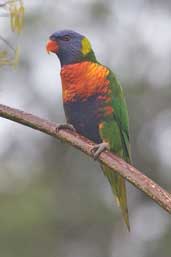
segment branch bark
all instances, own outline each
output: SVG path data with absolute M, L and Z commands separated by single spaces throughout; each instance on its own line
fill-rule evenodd
M 54 137 L 64 142 L 68 143 L 74 147 L 80 150 L 92 158 L 91 149 L 94 144 L 93 142 L 75 132 L 65 129 L 66 130 L 61 129 L 58 133 L 56 129 L 57 124 L 38 117 L 29 113 L 3 105 L 0 104 L 0 117 L 2 117 L 24 125 L 32 128 Z M 160 206 L 171 214 L 171 194 L 166 191 L 157 184 L 134 167 L 130 165 L 123 160 L 119 158 L 109 151 L 105 151 L 99 156 L 98 161 L 110 167 L 113 171 L 118 173 L 128 181 L 136 187 L 142 191 L 152 199 Z

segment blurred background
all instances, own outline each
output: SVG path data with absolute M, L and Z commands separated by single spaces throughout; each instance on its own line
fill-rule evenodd
M 60 69 L 59 62 L 54 55 L 47 55 L 45 48 L 46 41 L 52 32 L 63 29 L 72 29 L 88 36 L 92 44 L 99 61 L 108 66 L 113 70 L 122 84 L 125 92 L 129 110 L 132 153 L 134 165 L 166 189 L 171 192 L 171 41 L 171 2 L 166 0 L 147 1 L 139 0 L 134 1 L 126 0 L 73 0 L 69 1 L 57 0 L 24 0 L 25 22 L 22 32 L 19 36 L 11 32 L 9 17 L 0 17 L 1 24 L 0 35 L 6 38 L 14 47 L 18 45 L 20 52 L 20 62 L 15 69 L 8 65 L 0 67 L 0 103 L 25 110 L 50 120 L 60 122 L 65 121 L 62 105 L 61 94 Z M 78 151 L 48 136 L 7 120 L 0 118 L 0 257 L 16 257 L 21 256 L 28 257 L 130 257 L 134 256 L 143 257 L 171 257 L 171 219 L 169 215 L 139 190 L 127 183 L 131 233 L 128 232 L 113 198 L 109 185 L 98 164 Z M 0 50 L 5 47 L 4 42 L 0 41 Z

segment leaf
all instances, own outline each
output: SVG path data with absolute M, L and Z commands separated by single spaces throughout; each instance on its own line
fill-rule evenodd
M 3 50 L 4 51 L 0 51 L 0 60 L 6 58 L 7 56 L 7 51 Z
M 20 33 L 23 27 L 24 21 L 24 7 L 22 1 L 12 1 L 8 2 L 9 7 L 10 17 L 11 28 L 13 32 L 15 32 Z
M 19 62 L 19 48 L 17 47 L 15 51 L 15 54 L 13 58 L 11 60 L 8 56 L 8 55 L 7 51 L 0 51 L 0 66 L 9 65 L 13 66 L 15 69 L 16 67 Z

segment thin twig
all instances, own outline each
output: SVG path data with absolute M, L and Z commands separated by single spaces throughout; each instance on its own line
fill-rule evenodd
M 14 52 L 15 52 L 15 48 L 3 37 L 0 35 L 0 40 L 1 40 Z
M 38 130 L 54 137 L 62 141 L 70 144 L 74 147 L 80 150 L 86 154 L 92 157 L 91 149 L 94 144 L 93 142 L 75 132 L 68 130 L 63 130 L 57 131 L 56 128 L 57 124 L 38 117 L 34 115 L 3 105 L 0 105 L 0 117 L 2 117 L 16 122 L 32 128 Z M 108 151 L 101 153 L 98 159 L 99 162 L 104 164 L 111 168 L 113 171 L 118 173 L 128 181 L 145 193 L 159 205 L 164 209 L 170 213 L 171 213 L 171 195 L 157 184 L 134 167 L 130 165 L 123 160 L 119 158 L 112 153 Z

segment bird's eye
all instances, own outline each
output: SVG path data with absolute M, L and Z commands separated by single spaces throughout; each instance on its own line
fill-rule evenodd
M 61 37 L 61 40 L 66 41 L 68 41 L 72 38 L 68 35 L 64 35 L 66 36 Z

